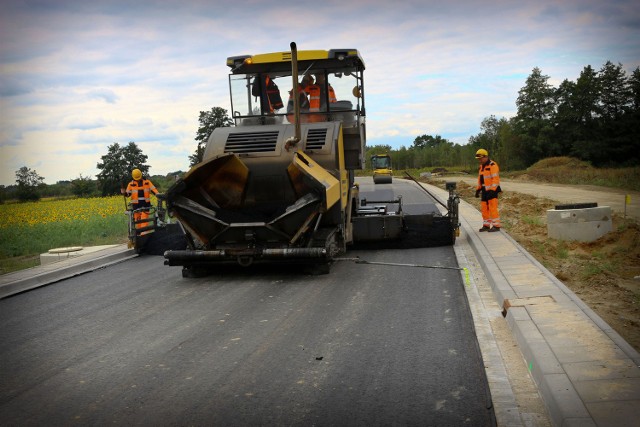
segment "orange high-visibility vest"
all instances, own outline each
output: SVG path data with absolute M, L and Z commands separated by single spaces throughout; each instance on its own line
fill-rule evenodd
M 484 192 L 491 191 L 497 191 L 499 185 L 500 187 L 499 170 L 498 165 L 493 160 L 489 160 L 487 163 L 480 165 L 479 170 L 478 181 L 476 189 Z
M 263 109 L 263 112 L 273 113 L 284 106 L 281 97 L 280 92 L 278 87 L 269 75 L 265 75 L 259 82 L 257 77 L 252 85 L 252 95 L 261 98 L 261 105 Z
M 332 86 L 330 85 L 328 86 L 329 94 L 329 102 L 331 103 L 335 103 L 337 102 L 337 98 L 334 90 Z
M 316 112 L 320 111 L 320 106 L 321 100 L 320 96 L 321 94 L 321 90 L 319 86 L 315 85 L 310 85 L 305 88 L 305 92 L 309 95 L 309 112 Z
M 269 105 L 270 112 L 274 112 L 276 110 L 283 108 L 283 104 L 278 87 L 272 79 L 268 75 L 266 78 L 266 92 Z
M 150 199 L 150 193 L 159 194 L 156 188 L 150 180 L 146 179 L 141 180 L 137 181 L 134 180 L 129 183 L 126 189 L 126 194 L 131 197 L 131 202 L 134 209 L 151 206 Z
M 324 100 L 322 98 L 322 88 L 318 85 L 314 85 L 306 86 L 305 91 L 309 96 L 309 112 L 316 112 L 321 111 L 321 106 Z M 329 84 L 328 88 L 329 94 L 329 102 L 334 104 L 337 100 L 334 89 Z

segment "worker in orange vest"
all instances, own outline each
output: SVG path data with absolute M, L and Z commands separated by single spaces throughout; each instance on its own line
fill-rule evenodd
M 300 111 L 302 113 L 300 119 L 300 123 L 306 123 L 308 120 L 308 115 L 304 114 L 308 112 L 310 106 L 309 101 L 307 95 L 306 88 L 314 83 L 313 77 L 309 74 L 305 74 L 301 80 L 298 86 L 298 91 Z M 294 105 L 293 90 L 289 90 L 289 98 L 287 108 L 287 118 L 290 123 L 294 123 Z
M 327 111 L 326 101 L 325 90 L 328 92 L 328 99 L 329 103 L 336 103 L 337 101 L 336 95 L 334 90 L 331 84 L 327 84 L 326 83 L 325 75 L 323 73 L 315 74 L 315 86 L 320 88 L 320 102 L 318 106 L 320 111 Z M 310 105 L 310 111 L 313 107 L 313 105 Z M 325 83 L 327 88 L 325 89 Z M 312 104 L 311 101 L 310 99 L 310 104 Z
M 134 211 L 134 219 L 137 221 L 147 219 L 149 216 L 149 209 L 151 206 L 150 197 L 151 193 L 157 195 L 158 191 L 152 182 L 148 179 L 143 179 L 142 173 L 138 168 L 132 170 L 132 176 L 133 180 L 127 185 L 126 190 L 121 188 L 121 193 L 131 198 L 131 204 Z M 136 224 L 136 228 L 141 228 L 146 227 L 149 223 Z
M 483 220 L 483 224 L 479 231 L 500 232 L 501 224 L 498 207 L 498 194 L 502 191 L 500 186 L 499 169 L 498 164 L 489 158 L 488 150 L 483 149 L 478 149 L 475 156 L 479 163 L 479 168 L 478 181 L 475 196 L 477 198 L 481 196 L 481 212 Z
M 305 87 L 305 91 L 309 96 L 309 112 L 314 113 L 322 111 L 327 111 L 327 92 L 328 94 L 330 103 L 338 102 L 334 91 L 331 85 L 326 86 L 326 81 L 323 73 L 319 73 L 315 75 L 315 84 L 312 79 L 311 83 Z M 312 114 L 308 117 L 310 122 L 326 121 L 326 115 L 322 114 Z
M 278 86 L 276 84 L 269 74 L 264 74 L 260 79 L 256 78 L 253 84 L 252 90 L 252 94 L 257 97 L 260 97 L 261 101 L 262 112 L 272 114 L 283 108 L 283 104 Z

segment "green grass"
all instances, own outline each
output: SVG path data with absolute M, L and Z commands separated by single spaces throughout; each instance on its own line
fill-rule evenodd
M 125 213 L 124 199 L 120 196 L 111 197 L 44 199 L 36 202 L 0 204 L 0 274 L 34 266 L 39 263 L 39 255 L 53 248 L 76 246 L 91 246 L 126 243 L 128 239 L 128 217 Z
M 126 215 L 114 216 L 92 218 L 87 221 L 71 221 L 55 223 L 28 225 L 0 228 L 0 274 L 4 274 L 9 272 L 31 267 L 39 264 L 39 254 L 44 253 L 53 248 L 73 246 L 90 246 L 127 243 L 127 219 Z
M 569 256 L 569 251 L 565 244 L 562 241 L 556 248 L 556 257 L 559 259 L 567 259 Z
M 531 243 L 536 249 L 537 250 L 541 252 L 546 251 L 547 243 L 548 242 L 537 240 L 539 239 L 535 239 L 531 241 Z
M 33 267 L 40 265 L 39 256 L 33 255 L 28 256 L 16 257 L 0 259 L 0 274 L 4 274 L 25 269 Z
M 71 246 L 83 246 L 122 243 L 126 242 L 127 236 L 127 229 L 126 216 L 120 217 L 110 217 L 85 221 L 79 221 L 43 224 L 36 224 L 32 226 L 23 226 L 0 229 L 0 239 L 2 243 L 0 250 L 0 258 L 13 257 L 43 253 L 53 248 Z
M 545 225 L 543 220 L 539 217 L 535 216 L 536 217 L 525 215 L 522 217 L 522 221 L 527 224 L 540 227 Z
M 593 260 L 595 261 L 583 268 L 581 272 L 581 276 L 583 280 L 587 280 L 595 277 L 602 274 L 611 273 L 614 269 L 614 265 L 609 262 L 600 262 Z

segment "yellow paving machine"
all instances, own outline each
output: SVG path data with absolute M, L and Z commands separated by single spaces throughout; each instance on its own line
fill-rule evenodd
M 216 128 L 209 137 L 202 162 L 194 166 L 165 193 L 168 215 L 176 218 L 186 237 L 187 249 L 165 251 L 165 265 L 183 267 L 183 277 L 199 276 L 202 270 L 219 263 L 235 263 L 246 266 L 261 262 L 293 261 L 317 267 L 319 272 L 327 272 L 332 261 L 354 243 L 387 241 L 402 242 L 406 248 L 454 244 L 457 231 L 457 195 L 451 191 L 449 203 L 456 211 L 445 214 L 405 215 L 400 207 L 392 211 L 386 206 L 374 206 L 360 199 L 354 171 L 363 168 L 366 138 L 364 73 L 366 65 L 357 49 L 306 50 L 300 52 L 292 42 L 289 51 L 263 54 L 234 56 L 227 59 L 234 126 Z

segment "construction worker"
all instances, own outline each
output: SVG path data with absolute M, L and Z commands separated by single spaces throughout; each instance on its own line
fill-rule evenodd
M 298 86 L 298 91 L 300 110 L 301 113 L 305 113 L 309 111 L 310 106 L 306 91 L 306 88 L 314 83 L 313 77 L 309 74 L 305 74 L 301 80 Z M 294 123 L 294 105 L 293 90 L 289 90 L 289 98 L 287 108 L 287 118 L 290 123 Z M 308 115 L 301 115 L 300 120 L 303 123 L 308 121 Z
M 283 107 L 283 104 L 278 87 L 269 74 L 265 74 L 261 80 L 255 79 L 252 89 L 252 94 L 257 97 L 260 97 L 261 101 L 261 105 L 263 113 L 273 114 Z
M 135 221 L 143 220 L 149 218 L 149 212 L 148 210 L 151 206 L 150 197 L 151 193 L 157 195 L 158 191 L 151 181 L 147 179 L 143 179 L 142 173 L 138 168 L 132 170 L 132 176 L 133 180 L 127 185 L 126 190 L 121 187 L 121 193 L 131 198 L 131 204 L 134 211 L 134 217 Z M 141 228 L 146 227 L 149 223 L 136 224 L 136 228 Z
M 305 91 L 309 96 L 309 113 L 316 113 L 322 111 L 327 111 L 327 91 L 328 93 L 330 103 L 337 102 L 334 90 L 330 85 L 326 88 L 326 82 L 324 74 L 320 73 L 315 75 L 315 83 L 311 79 L 311 83 L 305 87 Z M 326 115 L 322 114 L 310 114 L 309 121 L 312 122 L 326 121 Z
M 483 220 L 483 224 L 479 231 L 497 232 L 500 231 L 501 225 L 498 207 L 498 195 L 501 191 L 499 175 L 499 168 L 496 162 L 490 159 L 488 151 L 484 149 L 478 149 L 475 156 L 479 163 L 479 168 L 478 181 L 475 194 L 476 199 L 481 196 L 481 212 Z
M 325 87 L 326 81 L 324 73 L 315 74 L 315 86 L 320 88 L 320 94 L 319 111 L 327 111 L 326 100 L 326 91 L 328 91 L 328 99 L 329 103 L 336 103 L 337 101 L 336 95 L 334 90 L 331 84 L 327 84 L 325 92 Z M 313 111 L 313 104 L 311 101 L 311 93 L 310 95 L 310 111 Z

